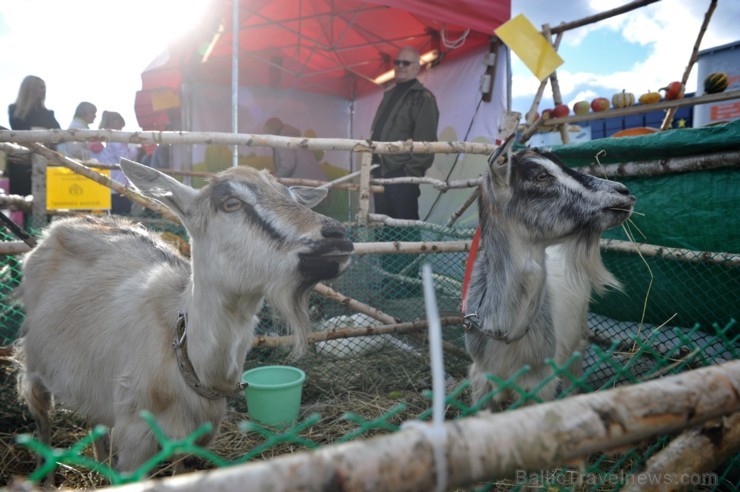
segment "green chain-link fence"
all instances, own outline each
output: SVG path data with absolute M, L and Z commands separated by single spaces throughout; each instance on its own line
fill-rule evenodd
M 430 420 L 431 413 L 429 357 L 424 331 L 328 340 L 316 343 L 305 357 L 296 362 L 287 360 L 288 347 L 258 347 L 249 354 L 244 369 L 266 364 L 289 363 L 307 372 L 299 424 L 280 433 L 249 422 L 243 398 L 230 398 L 231 411 L 214 446 L 209 451 L 194 445 L 198 433 L 180 441 L 168 441 L 149 415 L 144 415 L 162 444 L 162 452 L 134 474 L 121 474 L 91 459 L 90 442 L 102 434 L 101 428 L 88 435 L 83 422 L 60 408 L 55 415 L 54 449 L 49 449 L 27 435 L 34 427 L 25 409 L 15 402 L 13 370 L 6 366 L 2 374 L 2 442 L 7 451 L 0 482 L 6 485 L 15 474 L 39 481 L 51 470 L 67 485 L 77 488 L 140 481 L 177 454 L 197 455 L 197 467 L 221 467 L 399 430 L 400 423 L 413 419 Z M 679 260 L 606 251 L 605 264 L 625 285 L 624 292 L 612 292 L 593 301 L 590 316 L 591 342 L 584 354 L 577 354 L 563 367 L 553 366 L 554 376 L 574 381 L 564 398 L 573 392 L 593 392 L 735 359 L 739 356 L 740 329 L 736 323 L 739 308 L 740 276 L 737 264 L 728 260 L 712 262 L 704 255 Z M 437 300 L 442 317 L 459 315 L 462 284 L 467 252 L 424 255 L 390 254 L 357 256 L 347 271 L 329 285 L 338 291 L 405 323 L 425 317 L 419 266 L 426 261 L 433 267 Z M 614 455 L 595 453 L 582 469 L 560 469 L 479 486 L 479 490 L 546 488 L 550 490 L 618 490 L 670 441 L 668 435 Z M 446 345 L 447 419 L 463 418 L 477 412 L 494 393 L 479 402 L 471 402 L 465 377 L 469 361 L 463 352 L 463 327 L 458 324 L 446 324 L 443 329 Z M 472 238 L 473 230 L 430 228 L 354 228 L 351 235 L 355 241 L 447 241 Z M 23 309 L 10 303 L 10 293 L 20 280 L 18 257 L 0 257 L 0 331 L 4 345 L 14 341 L 23 318 Z M 383 323 L 315 294 L 309 307 L 317 331 L 335 330 Z M 705 477 L 698 490 L 736 490 L 740 485 L 740 457 L 735 456 Z M 286 335 L 288 328 L 265 305 L 257 331 L 259 335 Z M 517 378 L 527 371 L 526 366 L 508 381 L 496 380 L 497 392 L 511 389 L 523 397 L 511 407 L 516 408 L 530 396 L 517 386 Z M 182 229 L 161 221 L 148 223 L 172 241 L 185 237 Z M 581 356 L 584 360 L 584 374 L 574 379 L 567 367 Z M 32 452 L 43 457 L 43 465 L 36 469 Z M 187 254 L 187 244 L 182 241 L 182 251 Z

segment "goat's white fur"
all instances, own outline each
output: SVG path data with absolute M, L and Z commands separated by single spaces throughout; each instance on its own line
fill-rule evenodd
M 227 394 L 238 385 L 247 351 L 251 348 L 256 315 L 265 297 L 285 318 L 297 337 L 296 355 L 304 348 L 309 323 L 306 302 L 310 289 L 317 281 L 337 276 L 348 263 L 352 246 L 339 222 L 309 210 L 327 193 L 323 190 L 295 188 L 290 191 L 266 173 L 243 167 L 230 169 L 214 177 L 206 187 L 197 191 L 155 170 L 129 161 L 121 164 L 130 181 L 145 194 L 164 203 L 180 217 L 190 236 L 192 261 L 188 262 L 156 235 L 129 221 L 87 217 L 57 220 L 46 231 L 38 246 L 24 258 L 22 293 L 26 316 L 19 345 L 19 395 L 26 401 L 37 422 L 41 440 L 49 444 L 51 397 L 87 418 L 91 425 L 102 424 L 115 428 L 116 466 L 122 470 L 134 470 L 157 451 L 158 444 L 139 411 L 149 410 L 170 439 L 183 439 L 208 421 L 217 429 L 226 411 L 226 398 L 208 399 L 198 395 L 183 379 L 171 344 L 178 313 L 187 313 L 187 349 L 196 374 L 204 386 Z M 201 440 L 204 446 L 211 440 L 215 432 Z
M 584 349 L 587 335 L 587 312 L 592 289 L 601 292 L 606 287 L 618 287 L 620 283 L 603 267 L 598 244 L 600 232 L 620 224 L 630 215 L 634 199 L 623 185 L 568 170 L 551 154 L 532 151 L 522 151 L 510 157 L 503 165 L 493 161 L 485 179 L 479 203 L 481 227 L 481 249 L 476 260 L 467 301 L 467 314 L 476 313 L 481 325 L 466 332 L 466 346 L 473 359 L 469 373 L 474 401 L 478 401 L 497 386 L 485 375 L 493 375 L 504 380 L 509 379 L 526 364 L 531 368 L 513 383 L 529 393 L 553 372 L 544 360 L 549 357 L 559 366 L 564 365 L 575 351 Z M 519 396 L 503 390 L 492 399 L 489 406 L 498 410 Z M 536 392 L 539 399 L 549 400 L 555 397 L 559 381 L 555 378 Z M 574 363 L 568 368 L 576 377 L 581 372 L 580 364 Z

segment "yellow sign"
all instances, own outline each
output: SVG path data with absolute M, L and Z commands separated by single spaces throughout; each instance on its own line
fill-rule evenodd
M 46 204 L 47 210 L 98 210 L 111 208 L 111 189 L 95 182 L 64 167 L 47 167 L 47 197 Z M 94 169 L 102 174 L 109 176 L 111 171 L 105 169 Z
M 179 95 L 168 89 L 155 90 L 151 95 L 152 110 L 157 111 L 179 107 L 181 103 Z
M 522 13 L 495 29 L 496 35 L 517 55 L 540 81 L 546 78 L 564 62 L 549 42 Z

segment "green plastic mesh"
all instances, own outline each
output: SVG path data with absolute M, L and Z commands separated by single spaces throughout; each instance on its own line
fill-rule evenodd
M 244 370 L 266 364 L 292 364 L 307 372 L 300 421 L 290 429 L 278 432 L 249 421 L 243 399 L 230 400 L 239 421 L 237 433 L 243 433 L 243 444 L 227 453 L 204 449 L 194 444 L 207 427 L 180 441 L 168 440 L 149 413 L 143 415 L 162 445 L 161 452 L 133 474 L 122 474 L 92 459 L 90 443 L 105 433 L 100 427 L 67 446 L 46 447 L 30 436 L 33 426 L 24 409 L 7 402 L 1 411 L 18 442 L 5 442 L 6 446 L 27 449 L 42 457 L 43 464 L 36 469 L 28 462 L 25 474 L 38 483 L 50 472 L 62 473 L 67 468 L 91 470 L 98 483 L 124 484 L 146 478 L 177 454 L 197 455 L 200 468 L 215 468 L 397 431 L 405 420 L 431 419 L 431 379 L 425 331 L 328 340 L 314 344 L 307 355 L 297 362 L 287 359 L 290 347 L 256 348 L 248 355 Z M 562 368 L 549 361 L 556 376 L 574 383 L 560 398 L 576 392 L 585 393 L 643 381 L 735 359 L 739 356 L 738 298 L 740 274 L 735 264 L 682 261 L 620 253 L 604 252 L 605 265 L 624 283 L 624 292 L 612 292 L 593 301 L 590 314 L 591 342 L 584 354 L 576 353 Z M 432 266 L 437 299 L 441 316 L 458 315 L 467 253 L 439 253 L 428 255 L 358 255 L 345 273 L 328 285 L 344 294 L 376 308 L 404 323 L 425 318 L 419 270 L 424 261 Z M 632 480 L 649 459 L 671 440 L 667 435 L 616 454 L 595 453 L 581 468 L 565 468 L 521 475 L 504 481 L 480 485 L 475 490 L 525 490 L 540 486 L 549 490 L 617 490 Z M 529 370 L 525 366 L 509 380 L 494 379 L 498 388 L 479 402 L 470 402 L 466 374 L 468 361 L 464 354 L 462 325 L 448 324 L 442 329 L 446 344 L 445 363 L 447 376 L 446 417 L 453 420 L 474 414 L 500 391 L 511 389 L 521 397 L 511 408 L 518 408 L 525 400 L 537 398 L 517 386 L 517 379 Z M 473 229 L 387 228 L 352 228 L 353 241 L 446 241 L 472 238 Z M 4 345 L 16 339 L 23 316 L 22 308 L 11 303 L 10 294 L 20 279 L 18 258 L 11 256 L 0 257 L 0 324 Z M 335 301 L 314 294 L 310 301 L 311 318 L 317 332 L 382 324 Z M 736 456 L 704 476 L 705 483 L 695 484 L 699 490 L 731 490 L 740 487 L 740 458 Z M 271 336 L 289 334 L 287 327 L 266 304 L 261 313 L 257 334 Z M 188 253 L 184 230 L 163 222 L 149 223 Z M 567 368 L 582 357 L 585 371 L 576 379 Z M 3 374 L 5 391 L 12 391 L 12 370 Z M 12 474 L 6 471 L 1 478 L 6 484 Z M 72 418 L 66 414 L 55 419 L 55 423 Z

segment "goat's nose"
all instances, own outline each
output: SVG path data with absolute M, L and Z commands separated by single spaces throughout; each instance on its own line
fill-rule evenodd
M 625 195 L 629 195 L 629 189 L 624 185 L 620 183 L 616 183 L 614 187 L 615 191 L 620 194 Z
M 321 231 L 322 237 L 329 239 L 341 239 L 346 237 L 346 231 L 345 227 L 338 222 L 332 221 L 323 224 Z

